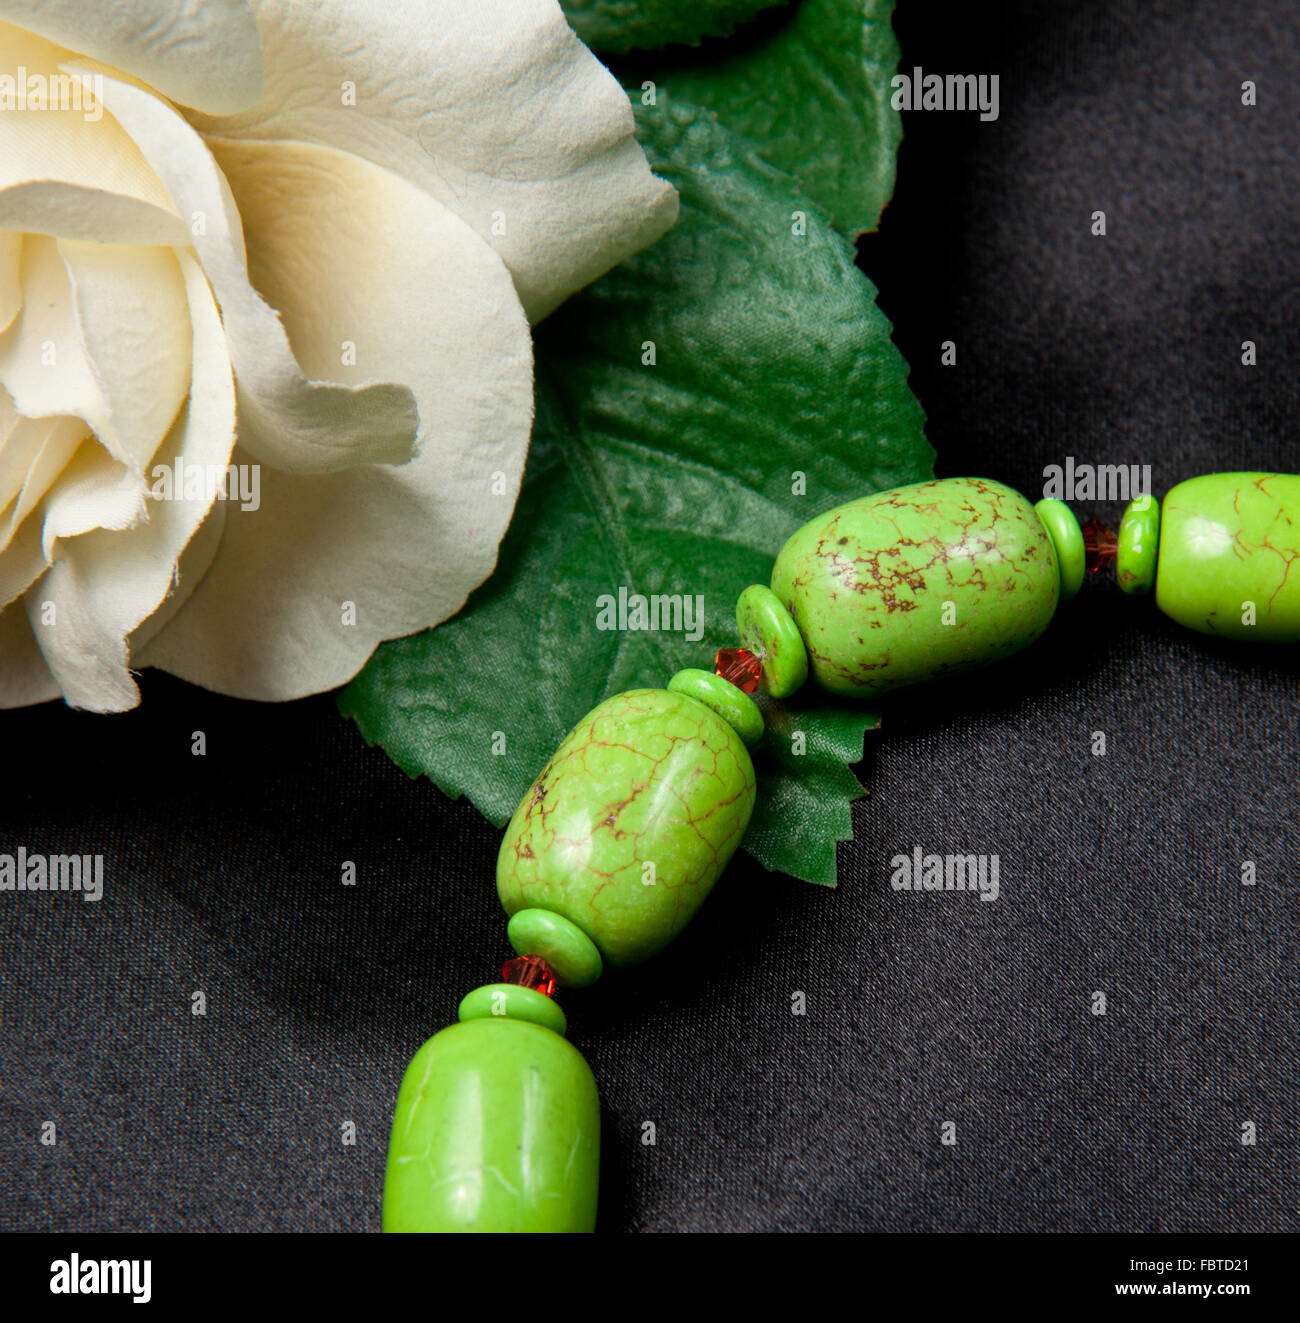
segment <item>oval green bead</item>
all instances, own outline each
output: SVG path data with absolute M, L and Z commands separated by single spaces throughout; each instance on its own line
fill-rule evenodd
M 1156 582 L 1156 602 L 1161 611 L 1179 623 L 1198 632 L 1236 639 L 1269 642 L 1300 642 L 1300 482 L 1300 476 L 1257 472 L 1207 474 L 1181 483 L 1169 491 L 1163 500 Z
M 399 1091 L 388 1155 L 383 1198 L 382 1226 L 385 1232 L 589 1232 L 594 1230 L 597 1206 L 600 1114 L 596 1085 L 586 1061 L 566 1039 L 537 1024 L 509 1018 L 485 1018 L 452 1025 L 428 1040 L 412 1059 Z
M 736 617 L 738 636 L 743 646 L 762 661 L 764 686 L 772 697 L 779 699 L 790 696 L 802 686 L 808 675 L 807 651 L 797 626 L 782 602 L 771 589 L 763 585 L 751 585 L 737 600 Z
M 1061 598 L 1067 600 L 1074 597 L 1079 591 L 1084 580 L 1086 564 L 1086 551 L 1082 530 L 1074 513 L 1064 501 L 1046 497 L 1035 504 L 1034 509 L 1051 538 L 1059 566 Z
M 522 1020 L 538 1024 L 561 1036 L 566 1032 L 567 1022 L 563 1011 L 553 999 L 534 989 L 514 984 L 496 983 L 481 986 L 466 994 L 458 1006 L 458 1019 L 463 1022 L 494 1017 Z
M 1129 595 L 1143 595 L 1155 585 L 1160 523 L 1160 504 L 1153 496 L 1149 495 L 1131 502 L 1123 515 L 1117 536 L 1116 581 L 1121 591 Z
M 724 720 L 736 731 L 747 746 L 756 744 L 763 734 L 764 722 L 760 710 L 753 700 L 737 686 L 717 675 L 700 669 L 689 668 L 676 673 L 667 685 L 669 691 L 684 694 L 702 703 Z
M 534 954 L 546 960 L 554 970 L 558 981 L 565 986 L 584 987 L 594 983 L 602 973 L 603 965 L 599 951 L 586 934 L 570 921 L 553 912 L 539 909 L 525 909 L 517 912 L 510 918 L 507 931 L 512 948 L 520 955 Z
M 1061 582 L 1053 541 L 1029 501 L 996 481 L 962 478 L 938 480 L 879 493 L 833 509 L 799 529 L 779 552 L 771 585 L 794 619 L 806 645 L 813 675 L 821 686 L 837 694 L 873 698 L 907 685 L 997 661 L 1031 644 L 1048 627 L 1060 597 Z
M 498 858 L 497 890 L 508 915 L 530 907 L 550 910 L 570 920 L 593 940 L 608 965 L 630 965 L 652 956 L 684 927 L 707 895 L 745 832 L 755 799 L 754 771 L 748 752 L 733 728 L 695 698 L 666 690 L 643 689 L 617 695 L 590 712 L 561 744 L 517 809 L 507 829 Z

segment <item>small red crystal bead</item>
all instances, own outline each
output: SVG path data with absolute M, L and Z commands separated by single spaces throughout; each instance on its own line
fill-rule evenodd
M 556 987 L 556 975 L 550 964 L 540 956 L 529 954 L 507 959 L 502 966 L 502 981 L 535 990 L 548 997 L 553 997 Z
M 1118 550 L 1118 539 L 1116 533 L 1095 518 L 1089 518 L 1082 526 L 1082 531 L 1086 556 L 1085 562 L 1088 570 L 1094 574 L 1117 558 Z
M 747 694 L 753 693 L 757 688 L 762 677 L 762 663 L 756 655 L 744 648 L 724 648 L 717 651 L 715 658 L 715 674 L 733 684 Z

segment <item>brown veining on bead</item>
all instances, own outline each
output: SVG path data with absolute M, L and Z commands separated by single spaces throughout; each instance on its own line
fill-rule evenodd
M 916 485 L 846 505 L 807 525 L 784 549 L 773 576 L 773 588 L 799 624 L 817 680 L 837 692 L 875 694 L 906 683 L 987 662 L 1016 651 L 1045 628 L 1059 592 L 1054 555 L 1047 534 L 1023 496 L 983 479 L 956 479 Z M 1033 603 L 1025 627 L 990 628 L 991 615 L 1007 622 L 1022 602 Z M 928 613 L 950 599 L 959 602 L 954 621 L 939 631 Z M 928 659 L 915 655 L 919 636 L 928 637 L 936 652 Z
M 509 912 L 535 905 L 561 913 L 587 931 L 613 963 L 629 963 L 648 943 L 656 948 L 686 924 L 743 836 L 755 794 L 752 763 L 735 733 L 707 707 L 680 694 L 645 689 L 613 698 L 580 723 L 549 762 L 509 826 L 498 869 L 498 887 Z M 645 864 L 655 864 L 654 886 L 642 885 Z
M 1164 498 L 1160 558 L 1157 571 L 1157 601 L 1162 610 L 1185 625 L 1201 632 L 1236 638 L 1286 640 L 1293 636 L 1292 622 L 1300 612 L 1292 569 L 1300 557 L 1300 538 L 1293 516 L 1300 480 L 1290 474 L 1212 474 L 1180 484 Z M 1189 563 L 1187 539 L 1204 549 L 1209 529 L 1218 530 L 1207 545 L 1222 541 L 1225 552 L 1230 545 L 1233 570 L 1202 548 Z M 1245 625 L 1240 614 L 1245 600 L 1258 602 L 1260 610 L 1257 623 Z M 1224 484 L 1236 480 L 1229 496 Z

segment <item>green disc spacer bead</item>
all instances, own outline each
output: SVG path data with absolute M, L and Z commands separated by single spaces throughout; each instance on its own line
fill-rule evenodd
M 481 986 L 466 994 L 459 1004 L 458 1019 L 463 1022 L 479 1019 L 497 1018 L 530 1021 L 563 1036 L 568 1025 L 562 1009 L 549 997 L 533 989 L 514 984 L 496 983 Z
M 538 955 L 549 963 L 561 985 L 583 988 L 593 983 L 601 976 L 603 964 L 599 951 L 589 937 L 572 922 L 560 915 L 543 909 L 531 908 L 518 911 L 510 918 L 507 931 L 510 943 L 519 955 Z
M 755 745 L 764 733 L 764 722 L 760 711 L 754 701 L 737 686 L 717 675 L 698 669 L 690 668 L 677 672 L 667 684 L 667 690 L 692 698 L 705 705 L 733 728 L 747 746 Z
M 1060 573 L 1061 595 L 1064 599 L 1073 598 L 1081 588 L 1085 573 L 1086 555 L 1082 531 L 1075 514 L 1066 503 L 1058 499 L 1046 498 L 1036 503 L 1034 508 L 1040 520 L 1049 533 L 1056 551 Z
M 1131 502 L 1123 515 L 1118 534 L 1116 572 L 1118 585 L 1124 594 L 1139 595 L 1149 592 L 1155 584 L 1160 524 L 1160 506 L 1153 496 L 1148 495 Z
M 737 602 L 736 619 L 739 638 L 743 646 L 762 661 L 764 685 L 772 697 L 779 699 L 790 696 L 805 683 L 808 673 L 807 652 L 798 628 L 786 607 L 771 589 L 763 585 L 752 585 L 742 592 Z

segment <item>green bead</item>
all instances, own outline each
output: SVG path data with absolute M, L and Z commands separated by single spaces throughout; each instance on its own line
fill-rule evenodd
M 562 743 L 517 809 L 507 829 L 498 859 L 497 890 L 508 915 L 529 908 L 548 909 L 570 920 L 592 939 L 607 964 L 632 965 L 653 955 L 683 928 L 707 895 L 745 832 L 755 799 L 754 771 L 748 752 L 733 728 L 696 699 L 672 691 L 644 689 L 614 696 L 587 715 Z
M 426 1042 L 412 1060 L 399 1091 L 389 1149 L 383 1199 L 383 1230 L 391 1232 L 591 1232 L 595 1227 L 599 1156 L 599 1105 L 595 1081 L 581 1054 L 561 1036 L 526 1020 L 488 1017 L 451 1025 Z
M 807 652 L 797 626 L 779 598 L 765 585 L 752 585 L 739 596 L 736 609 L 737 631 L 742 645 L 762 661 L 764 685 L 772 697 L 779 699 L 787 697 L 797 691 L 806 680 L 808 671 Z
M 1185 481 L 1166 493 L 1162 508 L 1156 587 L 1156 604 L 1167 616 L 1195 631 L 1229 638 L 1269 642 L 1300 642 L 1300 485 L 1300 476 L 1253 472 L 1211 474 Z
M 691 668 L 680 671 L 673 676 L 667 686 L 669 691 L 686 695 L 704 704 L 730 725 L 736 731 L 747 746 L 752 746 L 761 738 L 765 725 L 760 710 L 753 700 L 734 684 L 713 673 Z
M 1046 497 L 1035 504 L 1034 509 L 1051 538 L 1060 568 L 1060 589 L 1062 599 L 1068 600 L 1079 592 L 1085 575 L 1086 551 L 1081 527 L 1071 508 L 1064 501 Z
M 1160 524 L 1160 504 L 1153 496 L 1148 495 L 1131 502 L 1123 516 L 1118 533 L 1116 567 L 1117 582 L 1122 592 L 1131 595 L 1140 595 L 1149 592 L 1155 583 Z
M 557 913 L 539 909 L 523 909 L 510 918 L 507 931 L 510 944 L 519 955 L 535 954 L 546 960 L 554 970 L 559 983 L 566 986 L 585 987 L 595 982 L 601 975 L 603 966 L 599 951 L 583 931 Z
M 493 1017 L 523 1020 L 540 1025 L 562 1036 L 567 1030 L 567 1021 L 563 1012 L 553 999 L 534 989 L 507 983 L 496 983 L 481 986 L 466 994 L 459 1004 L 458 1017 L 461 1022 Z
M 1061 581 L 1052 540 L 1027 499 L 997 482 L 964 478 L 935 481 L 878 493 L 828 511 L 796 532 L 781 551 L 773 571 L 772 589 L 791 612 L 806 646 L 815 680 L 836 694 L 874 698 L 901 687 L 999 660 L 1031 644 L 1048 626 L 1060 597 Z

